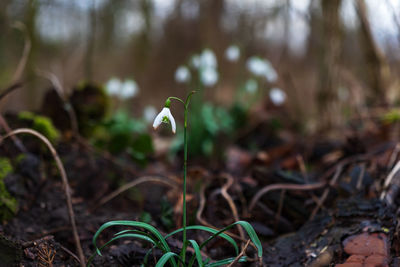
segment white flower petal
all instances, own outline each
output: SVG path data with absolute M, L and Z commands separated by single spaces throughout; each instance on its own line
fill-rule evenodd
M 115 96 L 118 95 L 120 89 L 122 84 L 120 80 L 116 78 L 111 78 L 106 84 L 106 90 L 107 94 L 111 96 Z
M 165 107 L 164 107 L 160 113 L 159 113 L 155 119 L 153 124 L 153 128 L 155 129 L 163 122 L 163 118 L 166 116 L 171 124 L 173 134 L 174 133 L 176 133 L 176 123 L 174 118 L 171 113 L 169 108 Z
M 217 83 L 218 79 L 218 73 L 216 69 L 212 67 L 208 67 L 203 69 L 202 69 L 200 73 L 200 79 L 203 84 L 204 85 L 208 87 L 214 86 Z
M 157 129 L 157 128 L 162 122 L 164 116 L 166 115 L 164 113 L 165 107 L 156 117 L 153 124 L 153 128 L 156 129 Z
M 285 101 L 286 99 L 286 93 L 279 88 L 272 88 L 269 93 L 270 98 L 273 103 L 278 106 L 282 105 Z
M 171 125 L 172 131 L 175 135 L 176 131 L 176 123 L 174 118 L 169 110 L 168 109 L 169 113 L 169 117 L 168 117 L 170 121 Z
M 226 49 L 225 54 L 226 59 L 232 62 L 234 62 L 238 60 L 240 56 L 240 51 L 239 47 L 235 45 L 231 45 Z
M 190 81 L 191 75 L 189 69 L 185 66 L 182 66 L 178 67 L 175 73 L 175 80 L 179 83 L 184 83 Z

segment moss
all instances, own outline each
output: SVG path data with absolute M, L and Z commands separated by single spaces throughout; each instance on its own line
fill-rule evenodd
M 7 158 L 0 158 L 0 181 L 3 181 L 4 179 L 8 174 L 13 172 L 13 168 L 9 159 Z
M 6 221 L 12 218 L 16 213 L 18 209 L 18 203 L 16 199 L 9 194 L 11 193 L 8 192 L 4 183 L 4 179 L 8 174 L 13 172 L 13 168 L 9 159 L 5 158 L 0 158 L 0 221 Z
M 58 130 L 55 127 L 52 122 L 48 117 L 37 115 L 27 111 L 24 111 L 19 113 L 18 117 L 22 120 L 30 121 L 32 124 L 32 128 L 37 131 L 44 135 L 47 138 L 53 143 L 58 141 L 60 134 Z

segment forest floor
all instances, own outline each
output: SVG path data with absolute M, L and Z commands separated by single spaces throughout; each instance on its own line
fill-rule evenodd
M 391 134 L 397 130 L 376 120 L 362 130 L 348 131 L 340 138 L 325 138 L 321 136 L 303 138 L 283 133 L 271 142 L 262 123 L 246 134 L 238 143 L 227 148 L 224 160 L 211 163 L 203 159 L 190 161 L 188 171 L 188 224 L 198 224 L 221 228 L 237 220 L 246 220 L 254 227 L 263 244 L 263 266 L 399 266 L 399 252 L 400 246 L 398 216 L 400 180 L 399 167 L 400 145 L 393 141 Z M 80 241 L 86 259 L 95 251 L 92 242 L 93 235 L 102 224 L 111 220 L 140 220 L 151 224 L 165 234 L 181 226 L 181 199 L 182 174 L 179 157 L 172 163 L 159 155 L 153 157 L 145 168 L 140 168 L 125 157 L 116 158 L 105 152 L 97 151 L 84 140 L 71 137 L 58 144 L 56 148 L 65 167 L 72 193 L 72 202 Z M 54 159 L 44 145 L 34 137 L 19 136 L 27 151 L 21 152 L 11 139 L 4 140 L 0 148 L 1 156 L 10 159 L 14 170 L 4 177 L 5 187 L 18 202 L 18 213 L 0 225 L 0 266 L 79 266 L 77 254 L 69 218 L 64 187 Z M 115 243 L 103 251 L 103 257 L 95 256 L 94 266 L 139 266 L 148 248 L 144 243 L 134 240 L 124 240 Z M 209 244 L 204 251 L 205 255 L 215 259 L 235 256 L 234 251 L 227 242 L 218 240 Z M 250 139 L 263 143 L 258 151 L 250 151 L 240 145 Z M 181 247 L 181 236 L 168 240 L 172 249 Z M 189 232 L 190 239 L 203 240 L 208 237 L 204 233 Z M 230 231 L 244 244 L 248 238 L 235 228 Z M 254 260 L 256 250 L 250 245 L 245 253 Z M 100 236 L 99 243 L 103 243 L 113 235 L 106 232 Z M 242 266 L 257 266 L 259 262 L 253 261 Z M 160 252 L 154 251 L 154 258 L 160 257 Z

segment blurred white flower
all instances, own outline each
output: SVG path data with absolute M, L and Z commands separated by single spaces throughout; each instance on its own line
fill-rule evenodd
M 226 49 L 225 54 L 226 59 L 232 62 L 236 62 L 239 59 L 240 55 L 240 51 L 239 47 L 235 45 L 231 45 Z
M 200 66 L 204 68 L 216 68 L 217 66 L 217 61 L 215 55 L 213 51 L 209 49 L 204 49 L 200 57 Z
M 105 84 L 107 94 L 111 96 L 115 96 L 121 99 L 127 99 L 136 96 L 139 90 L 138 87 L 137 83 L 133 80 L 126 80 L 125 82 L 121 82 L 118 78 L 112 78 Z
M 246 81 L 245 86 L 245 90 L 249 93 L 253 94 L 257 91 L 258 87 L 258 85 L 257 81 L 253 79 L 250 79 Z
M 169 108 L 168 107 L 164 107 L 160 113 L 157 116 L 154 121 L 153 126 L 154 129 L 157 129 L 160 124 L 163 123 L 171 123 L 172 132 L 175 133 L 176 133 L 176 125 L 175 120 L 171 113 Z
M 175 74 L 175 80 L 179 83 L 185 83 L 191 80 L 191 75 L 189 69 L 185 66 L 179 66 L 176 71 Z
M 275 70 L 272 66 L 270 62 L 268 60 L 262 59 L 258 57 L 252 57 L 247 60 L 247 61 L 246 65 L 248 70 L 257 76 L 265 76 L 268 81 L 270 82 L 274 82 L 277 80 L 278 76 Z
M 279 88 L 275 88 L 277 87 L 273 88 L 272 88 L 269 93 L 269 96 L 272 102 L 273 103 L 277 106 L 279 106 L 283 104 L 285 102 L 286 98 L 286 93 Z
M 157 114 L 157 109 L 153 106 L 147 106 L 144 108 L 143 115 L 143 116 L 146 122 L 148 122 L 148 123 L 154 120 Z
M 120 89 L 122 85 L 120 80 L 116 78 L 112 78 L 105 84 L 107 94 L 111 96 L 117 96 L 119 93 Z
M 203 85 L 210 87 L 215 85 L 218 80 L 218 75 L 219 77 L 217 70 L 213 67 L 205 67 L 207 68 L 203 68 L 200 72 L 200 79 Z
M 136 96 L 138 92 L 138 87 L 137 83 L 133 80 L 126 80 L 122 85 L 122 86 L 119 93 L 119 97 L 122 99 L 127 99 Z
M 191 65 L 195 68 L 197 69 L 200 68 L 201 63 L 200 56 L 198 55 L 194 55 L 193 57 L 192 55 L 191 61 Z

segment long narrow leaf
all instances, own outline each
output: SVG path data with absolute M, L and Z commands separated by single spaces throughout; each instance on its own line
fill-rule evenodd
M 187 226 L 186 229 L 189 230 L 200 230 L 209 232 L 213 234 L 214 234 L 213 237 L 215 234 L 220 233 L 219 234 L 219 236 L 229 242 L 234 248 L 237 255 L 239 253 L 239 249 L 235 241 L 231 237 L 226 234 L 221 232 L 215 229 L 208 227 L 199 225 L 195 225 L 193 226 Z M 182 231 L 183 231 L 183 227 L 172 232 L 165 236 L 165 239 L 172 236 L 173 235 Z M 200 250 L 202 247 L 203 246 L 200 246 Z
M 236 259 L 233 257 L 231 258 L 229 258 L 221 260 L 211 263 L 205 265 L 205 267 L 218 267 L 224 265 L 226 265 L 231 263 Z M 247 261 L 247 257 L 245 255 L 238 260 L 239 263 L 245 262 Z
M 202 257 L 199 245 L 198 244 L 195 240 L 189 240 L 189 244 L 190 242 L 195 252 L 194 256 L 196 257 L 197 261 L 199 267 L 203 267 L 204 265 L 202 259 Z M 192 260 L 189 264 L 189 267 L 192 267 L 193 263 Z
M 165 253 L 171 252 L 171 251 L 165 239 L 157 229 L 150 225 L 146 223 L 135 221 L 113 221 L 105 223 L 98 229 L 93 238 L 93 244 L 98 255 L 101 255 L 101 253 L 97 246 L 97 239 L 101 232 L 110 227 L 115 226 L 125 226 L 142 228 L 148 231 L 154 236 L 153 240 L 156 246 L 162 250 L 164 254 Z M 177 266 L 176 262 L 174 258 L 171 258 L 171 263 L 173 266 Z M 124 236 L 124 232 L 121 231 L 119 236 Z
M 119 239 L 124 238 L 129 238 L 127 237 L 141 239 L 149 242 L 153 244 L 154 245 L 156 245 L 154 241 L 152 239 L 145 235 L 138 234 L 126 233 L 127 234 L 120 235 L 115 237 L 111 239 L 99 248 L 97 249 L 100 251 L 111 243 Z M 88 260 L 87 265 L 88 266 L 90 266 L 91 263 L 94 258 L 98 253 L 97 251 L 95 252 L 94 252 Z
M 155 267 L 163 267 L 165 264 L 167 262 L 175 257 L 179 259 L 178 260 L 182 262 L 182 260 L 179 255 L 175 254 L 177 253 L 170 252 L 165 253 L 161 258 L 160 258 Z M 184 264 L 183 265 L 184 267 Z
M 152 234 L 159 240 L 161 245 L 160 248 L 164 253 L 169 252 L 170 252 L 170 249 L 164 238 L 159 232 L 157 229 L 150 225 L 146 223 L 134 221 L 109 221 L 111 222 L 104 223 L 98 230 L 95 234 L 93 238 L 93 244 L 98 254 L 101 255 L 100 251 L 98 250 L 97 243 L 97 239 L 101 232 L 105 230 L 107 228 L 114 226 L 122 226 L 139 227 L 144 229 L 148 231 Z
M 215 233 L 209 238 L 200 245 L 200 249 L 201 249 L 210 241 L 216 237 L 221 235 L 224 232 L 232 228 L 236 225 L 240 225 L 241 226 L 245 229 L 251 240 L 253 242 L 257 249 L 258 255 L 258 257 L 262 257 L 262 246 L 260 241 L 254 229 L 251 225 L 251 224 L 245 221 L 238 221 L 230 225 Z

